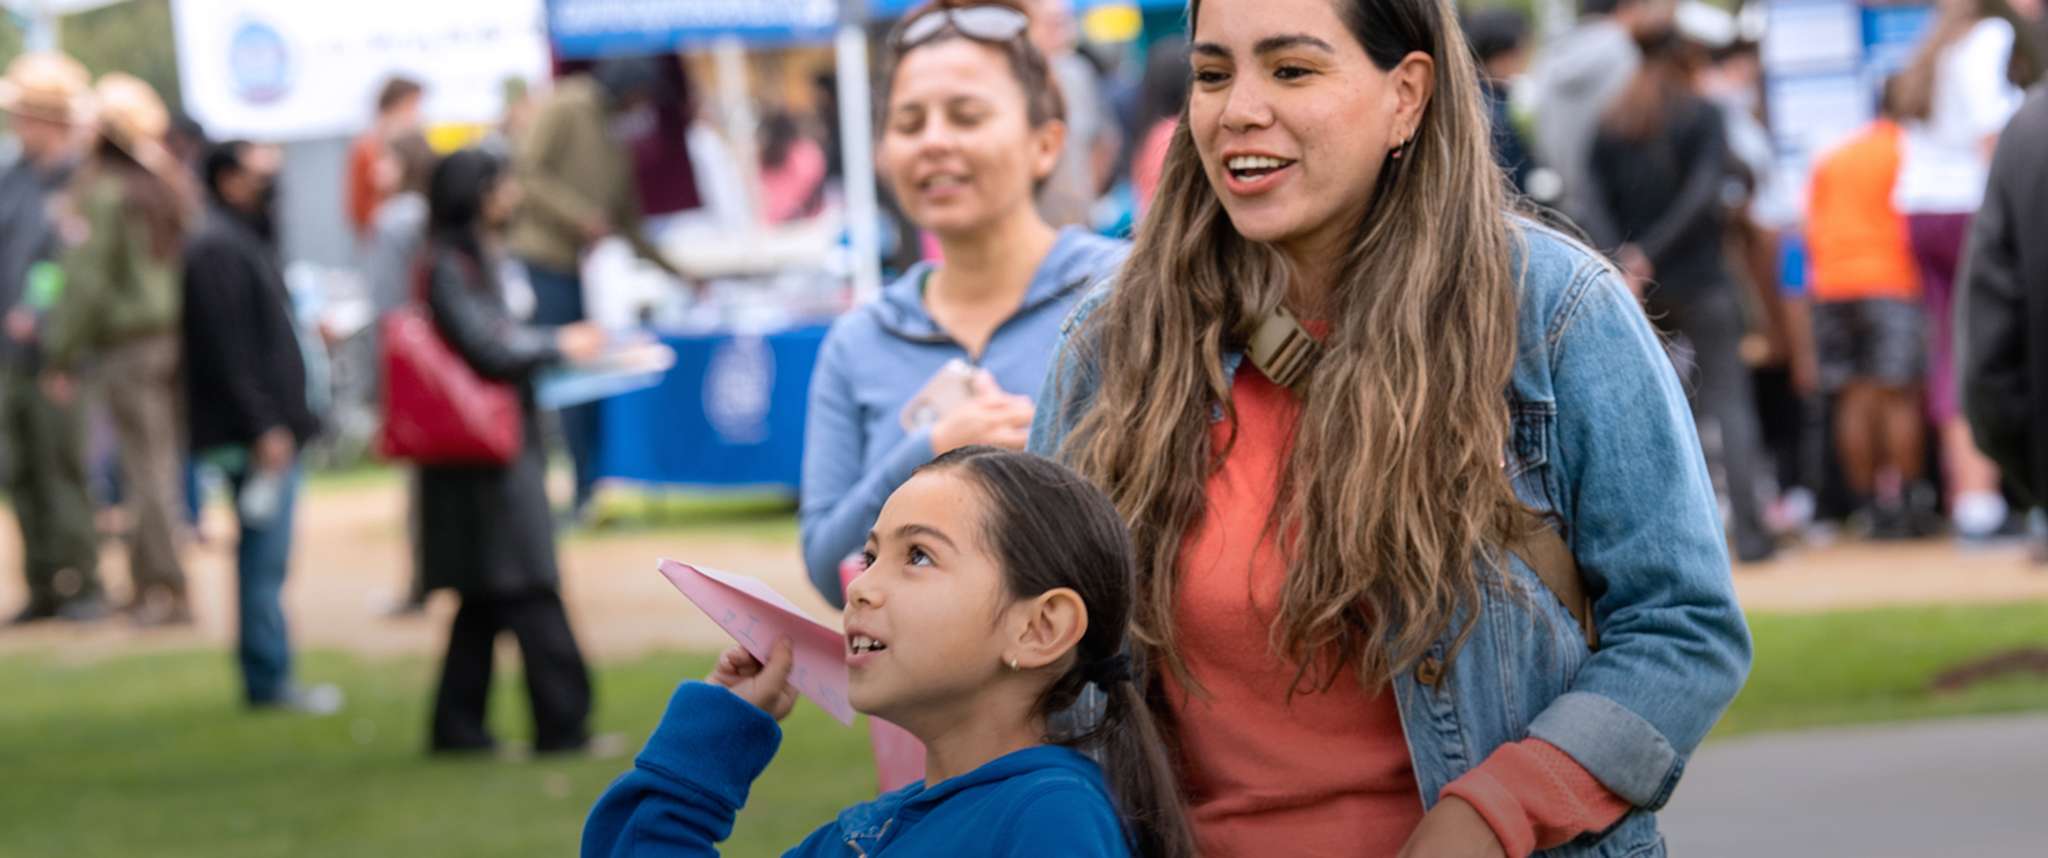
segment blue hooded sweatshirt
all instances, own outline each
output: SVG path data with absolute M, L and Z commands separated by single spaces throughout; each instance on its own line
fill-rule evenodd
M 1008 754 L 927 789 L 921 782 L 846 810 L 789 851 L 785 858 L 900 858 L 978 856 L 1063 856 L 1101 858 L 1130 855 L 1119 818 L 1098 767 L 1077 751 L 1061 746 L 1040 746 Z M 677 689 L 661 722 L 629 772 L 616 781 L 598 801 L 585 825 L 581 853 L 584 858 L 694 858 L 718 855 L 715 844 L 728 837 L 753 780 L 765 769 L 781 740 L 779 725 L 767 714 L 726 689 L 701 682 L 686 682 Z
M 996 329 L 978 361 L 936 324 L 924 305 L 924 285 L 934 267 L 922 262 L 886 287 L 878 300 L 851 310 L 835 322 L 825 340 L 813 372 L 807 412 L 799 517 L 803 556 L 813 584 L 833 605 L 844 605 L 838 570 L 843 559 L 860 550 L 887 497 L 933 456 L 928 429 L 907 433 L 900 422 L 901 410 L 949 360 L 956 359 L 988 369 L 1005 392 L 1035 398 L 1046 374 L 1063 319 L 1092 285 L 1114 274 L 1128 253 L 1128 244 L 1068 227 L 1038 268 L 1017 311 Z

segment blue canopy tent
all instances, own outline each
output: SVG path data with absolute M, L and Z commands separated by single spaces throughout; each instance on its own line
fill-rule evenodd
M 737 57 L 744 47 L 834 42 L 849 224 L 856 295 L 864 299 L 879 292 L 879 242 L 873 169 L 868 50 L 865 26 L 868 22 L 893 20 L 920 4 L 923 0 L 545 0 L 549 38 L 558 58 L 593 59 L 611 56 L 665 53 L 697 47 L 715 47 L 729 60 L 726 67 L 738 71 Z M 1182 8 L 1185 0 L 1073 0 L 1079 11 L 1112 4 L 1151 10 Z
M 765 334 L 730 332 L 695 333 L 663 338 L 678 354 L 678 364 L 657 387 L 604 401 L 598 471 L 601 476 L 657 485 L 776 487 L 793 491 L 798 484 L 809 373 L 824 334 L 824 326 L 808 325 Z M 586 60 L 710 48 L 717 62 L 729 128 L 741 137 L 734 146 L 744 153 L 752 106 L 744 91 L 747 48 L 827 43 L 834 45 L 850 259 L 855 300 L 869 300 L 880 292 L 879 222 L 874 167 L 869 55 L 871 24 L 898 18 L 922 0 L 545 0 L 546 22 L 553 51 L 560 60 Z M 1182 0 L 1147 0 L 1145 5 L 1178 8 Z M 1107 5 L 1103 0 L 1078 0 L 1081 9 Z
M 856 295 L 864 299 L 877 293 L 880 287 L 878 213 L 874 179 L 867 46 L 861 0 L 713 0 L 546 0 L 545 7 L 550 41 L 556 54 L 563 59 L 592 59 L 622 55 L 667 53 L 697 47 L 713 47 L 721 54 L 721 77 L 735 76 L 744 67 L 738 58 L 745 46 L 835 42 L 849 235 Z

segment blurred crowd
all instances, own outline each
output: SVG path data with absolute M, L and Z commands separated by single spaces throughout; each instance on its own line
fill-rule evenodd
M 1685 374 L 1740 560 L 1760 564 L 1788 545 L 1841 532 L 1877 540 L 1950 534 L 1968 543 L 2022 536 L 2040 491 L 2020 368 L 2033 321 L 2021 234 L 2042 227 L 2042 199 L 1999 200 L 1993 151 L 2048 152 L 2040 121 L 2000 136 L 2048 59 L 2041 0 L 1943 0 L 1916 57 L 1871 96 L 1881 118 L 1818 158 L 1802 187 L 1776 163 L 1757 20 L 1691 0 L 1584 0 L 1577 24 L 1540 46 L 1520 11 L 1474 8 L 1463 21 L 1481 69 L 1498 163 L 1529 214 L 1581 232 L 1625 273 Z M 346 353 L 377 363 L 378 327 L 351 336 L 307 318 L 282 272 L 276 194 L 285 152 L 258 142 L 210 139 L 139 80 L 45 52 L 19 56 L 0 79 L 0 103 L 19 154 L 0 179 L 0 412 L 29 597 L 14 622 L 97 621 L 118 610 L 145 627 L 192 622 L 180 545 L 193 537 L 204 485 L 224 485 L 236 513 L 238 653 L 251 706 L 332 712 L 340 693 L 294 679 L 282 602 L 303 460 L 335 407 L 321 368 Z M 491 747 L 482 722 L 494 638 L 503 630 L 518 636 L 543 750 L 579 749 L 588 742 L 589 681 L 558 594 L 555 524 L 586 519 L 595 493 L 599 411 L 585 403 L 543 423 L 530 384 L 540 370 L 595 359 L 609 344 L 592 317 L 582 266 L 598 243 L 620 238 L 641 258 L 687 282 L 650 232 L 676 217 L 776 224 L 811 218 L 835 205 L 845 178 L 834 80 L 820 75 L 806 109 L 763 104 L 753 152 L 735 152 L 675 57 L 563 63 L 545 93 L 508 85 L 503 121 L 451 152 L 428 142 L 422 82 L 392 78 L 348 154 L 343 193 L 375 317 L 412 305 L 430 307 L 442 337 L 478 374 L 516 387 L 526 441 L 511 460 L 484 465 L 418 462 L 408 488 L 416 583 L 399 611 L 416 611 L 435 588 L 462 594 L 437 699 L 433 745 L 446 751 Z M 1020 167 L 1036 219 L 1003 226 L 952 224 L 900 174 L 887 195 L 886 269 L 935 292 L 961 286 L 929 263 L 958 252 L 950 270 L 1021 274 L 1007 307 L 1044 323 L 1005 327 L 1006 316 L 912 299 L 875 339 L 940 328 L 974 330 L 971 408 L 937 427 L 946 444 L 1021 445 L 1054 327 L 1074 297 L 1068 271 L 1098 266 L 1146 215 L 1182 113 L 1190 77 L 1185 39 L 1171 34 L 1126 52 L 1087 43 L 1063 0 L 1033 0 L 1028 34 L 1049 79 L 1010 139 L 985 144 L 1003 159 L 1043 144 L 1053 165 L 1042 177 Z M 805 491 L 805 554 L 819 589 L 836 598 L 843 561 L 898 473 L 943 450 L 898 413 L 931 373 L 912 373 L 875 404 L 828 347 L 814 388 Z M 123 537 L 132 584 L 112 606 L 97 567 L 102 532 Z M 546 441 L 559 437 L 573 466 L 573 496 L 551 505 L 544 485 Z M 920 132 L 892 113 L 878 130 L 884 164 Z M 868 432 L 819 437 L 819 414 L 869 420 Z M 979 256 L 970 232 L 983 229 L 1020 258 Z M 876 437 L 928 444 L 899 463 Z M 1043 136 L 1031 110 L 1064 118 L 1061 135 Z M 758 194 L 734 189 L 743 173 L 758 175 Z
M 2038 1 L 1943 0 L 1911 61 L 1869 93 L 1877 120 L 1813 159 L 1808 176 L 1789 176 L 1776 160 L 1762 56 L 1763 17 L 1694 2 L 1589 0 L 1577 25 L 1550 42 L 1530 65 L 1526 19 L 1507 9 L 1475 12 L 1465 21 L 1493 100 L 1497 158 L 1526 198 L 1565 216 L 1626 273 L 1683 369 L 1727 508 L 1731 538 L 1742 561 L 1762 562 L 1787 543 L 1851 536 L 1887 540 L 1951 534 L 1969 544 L 2018 537 L 2034 496 L 1980 452 L 1957 392 L 1956 313 L 1966 237 L 1986 186 L 1993 147 L 2030 86 L 2040 80 L 2048 29 Z

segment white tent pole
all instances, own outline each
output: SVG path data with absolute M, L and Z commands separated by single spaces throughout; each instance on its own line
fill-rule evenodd
M 121 3 L 128 0 L 0 0 L 0 4 L 13 10 L 28 22 L 23 45 L 27 51 L 57 51 L 62 49 L 59 22 L 63 16 L 81 13 Z
M 1537 16 L 1538 46 L 1542 45 L 1561 36 L 1572 28 L 1578 13 L 1578 3 L 1574 0 L 1537 0 L 1536 6 Z
M 876 196 L 868 44 L 863 23 L 866 15 L 865 0 L 842 0 L 840 25 L 835 42 L 838 105 L 840 116 L 842 154 L 855 300 L 862 303 L 876 297 L 880 290 L 879 209 Z
M 29 16 L 30 27 L 23 45 L 28 51 L 52 52 L 61 50 L 61 34 L 58 15 L 50 9 L 47 2 L 38 2 Z
M 757 137 L 758 118 L 755 114 L 751 97 L 745 44 L 736 37 L 728 36 L 715 43 L 714 54 L 726 133 L 734 152 L 748 200 L 750 227 L 760 225 L 763 213 L 763 198 L 760 177 Z

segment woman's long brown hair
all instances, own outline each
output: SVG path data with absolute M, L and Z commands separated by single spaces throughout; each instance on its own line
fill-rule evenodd
M 1325 307 L 1333 328 L 1308 386 L 1273 521 L 1289 565 L 1271 643 L 1299 666 L 1297 690 L 1318 689 L 1351 668 L 1374 688 L 1419 659 L 1446 633 L 1468 634 L 1487 559 L 1530 525 L 1501 468 L 1509 421 L 1505 396 L 1516 349 L 1517 301 L 1507 185 L 1492 158 L 1476 70 L 1448 0 L 1336 0 L 1349 28 L 1379 68 L 1390 69 L 1411 50 L 1434 57 L 1434 92 L 1404 158 L 1384 164 L 1374 199 L 1359 221 Z M 1205 483 L 1225 450 L 1210 445 L 1211 409 L 1230 408 L 1231 380 L 1221 371 L 1224 350 L 1243 348 L 1254 322 L 1287 296 L 1291 271 L 1276 249 L 1241 237 L 1206 178 L 1184 114 L 1167 156 L 1157 196 L 1114 293 L 1072 342 L 1102 375 L 1097 395 L 1061 448 L 1061 456 L 1105 489 L 1131 528 L 1139 562 L 1140 602 L 1133 631 L 1188 687 L 1198 687 L 1180 655 L 1174 612 L 1183 538 L 1204 513 Z

